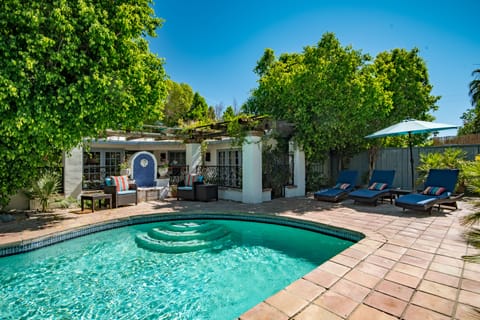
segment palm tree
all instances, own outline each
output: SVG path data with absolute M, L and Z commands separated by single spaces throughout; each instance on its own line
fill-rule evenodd
M 475 79 L 471 81 L 469 87 L 469 94 L 471 97 L 472 101 L 472 105 L 475 107 L 480 107 L 480 69 L 477 69 L 472 72 L 472 75 Z

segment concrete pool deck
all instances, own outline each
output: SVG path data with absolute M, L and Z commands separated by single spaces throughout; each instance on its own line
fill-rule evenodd
M 312 221 L 356 231 L 363 233 L 366 237 L 239 317 L 243 320 L 266 319 L 421 319 L 475 319 L 473 308 L 480 308 L 480 264 L 465 263 L 460 256 L 475 252 L 464 241 L 462 234 L 465 228 L 459 224 L 459 218 L 474 210 L 472 205 L 466 201 L 459 202 L 459 209 L 455 211 L 433 211 L 432 215 L 407 211 L 384 202 L 376 207 L 356 204 L 349 200 L 339 204 L 333 204 L 302 197 L 290 199 L 277 199 L 263 204 L 245 204 L 228 201 L 206 202 L 177 201 L 173 200 L 144 202 L 134 206 L 94 211 L 75 209 L 56 210 L 51 213 L 34 214 L 29 219 L 19 214 L 16 221 L 0 224 L 0 247 L 15 244 L 81 227 L 132 216 L 174 212 L 194 212 L 215 213 L 236 212 L 277 215 Z

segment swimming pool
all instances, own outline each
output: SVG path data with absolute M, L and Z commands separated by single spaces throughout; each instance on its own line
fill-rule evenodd
M 140 247 L 135 240 L 139 236 L 171 222 L 135 225 L 97 233 L 27 253 L 0 258 L 0 297 L 0 319 L 34 319 L 57 318 L 80 319 L 227 319 L 236 317 L 313 269 L 324 261 L 351 245 L 353 241 L 330 237 L 323 234 L 285 226 L 253 222 L 225 220 L 215 220 L 215 224 L 220 225 L 227 230 L 229 235 L 225 242 L 200 250 L 174 254 L 160 252 Z

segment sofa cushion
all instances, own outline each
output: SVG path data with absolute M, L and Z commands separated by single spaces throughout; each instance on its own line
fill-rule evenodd
M 129 183 L 128 176 L 124 175 L 126 176 L 111 176 L 112 181 L 112 185 L 116 187 L 116 191 L 118 192 L 125 191 L 129 190 Z
M 180 186 L 182 187 L 177 187 L 177 190 L 190 191 L 193 189 L 192 186 Z

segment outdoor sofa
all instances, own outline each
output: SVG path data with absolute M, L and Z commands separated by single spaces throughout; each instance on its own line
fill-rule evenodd
M 177 200 L 190 200 L 194 201 L 197 200 L 197 186 L 204 183 L 203 180 L 203 176 L 195 174 L 189 174 L 187 175 L 186 175 L 185 179 L 180 181 L 179 182 L 177 186 Z

